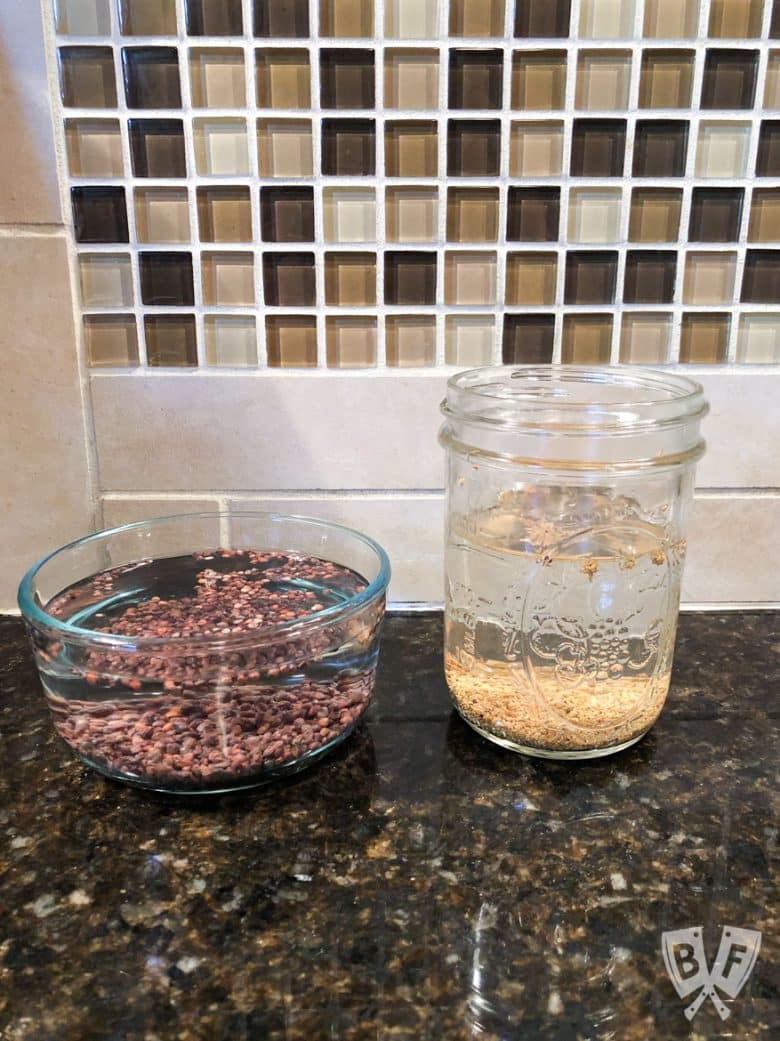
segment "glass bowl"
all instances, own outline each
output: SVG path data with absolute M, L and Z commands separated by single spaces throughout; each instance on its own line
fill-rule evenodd
M 364 715 L 372 696 L 390 566 L 386 553 L 374 540 L 348 528 L 317 520 L 269 513 L 231 511 L 172 516 L 130 524 L 92 534 L 51 553 L 31 568 L 20 584 L 19 602 L 55 727 L 78 758 L 109 777 L 159 791 L 187 793 L 225 792 L 250 787 L 306 767 L 345 739 Z

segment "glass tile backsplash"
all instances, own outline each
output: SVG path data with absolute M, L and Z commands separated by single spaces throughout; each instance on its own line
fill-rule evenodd
M 275 0 L 56 0 L 53 6 L 64 177 L 68 179 L 87 361 L 94 367 L 405 368 L 526 362 L 748 364 L 780 363 L 780 0 Z

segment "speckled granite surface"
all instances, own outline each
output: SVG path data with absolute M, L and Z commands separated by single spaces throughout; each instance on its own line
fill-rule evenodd
M 388 618 L 377 697 L 368 721 L 338 753 L 293 783 L 241 796 L 195 801 L 153 796 L 109 782 L 79 765 L 52 732 L 19 621 L 0 619 L 0 826 L 0 1038 L 5 1041 L 455 1041 L 473 1038 L 638 1041 L 695 1038 L 767 1039 L 780 1036 L 780 975 L 777 898 L 779 615 L 762 614 L 689 615 L 682 617 L 671 698 L 657 726 L 640 745 L 609 760 L 573 766 L 522 760 L 474 736 L 450 708 L 441 670 L 441 617 L 430 614 Z M 710 961 L 723 924 L 762 930 L 763 947 L 753 974 L 723 1023 L 709 1000 L 690 1025 L 662 965 L 661 931 L 702 924 Z

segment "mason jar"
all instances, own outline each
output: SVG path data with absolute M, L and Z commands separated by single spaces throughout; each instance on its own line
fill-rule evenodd
M 455 375 L 448 383 L 440 439 L 448 454 L 448 493 L 446 555 L 445 674 L 454 704 L 467 723 L 488 739 L 520 753 L 558 759 L 588 758 L 619 751 L 639 740 L 658 719 L 669 687 L 696 462 L 705 450 L 699 426 L 708 409 L 700 385 L 675 373 L 624 367 L 550 366 L 480 368 Z

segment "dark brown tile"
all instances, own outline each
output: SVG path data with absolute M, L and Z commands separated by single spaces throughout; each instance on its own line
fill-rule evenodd
M 142 302 L 147 305 L 170 306 L 194 306 L 194 297 L 192 255 L 187 252 L 175 252 L 140 252 L 139 257 Z
M 516 0 L 514 35 L 519 38 L 565 38 L 569 36 L 570 26 L 570 0 Z
M 78 243 L 109 243 L 129 241 L 125 191 L 123 187 L 72 187 L 71 192 L 75 238 Z
M 717 188 L 699 187 L 693 189 L 688 237 L 690 242 L 734 242 L 738 240 L 744 193 L 742 188 Z
M 682 189 L 669 188 L 634 188 L 632 192 L 629 228 L 629 242 L 669 242 L 678 240 L 682 203 Z
M 677 257 L 675 251 L 641 250 L 628 250 L 626 258 L 626 268 L 623 299 L 625 303 L 672 303 L 674 295 Z
M 485 177 L 499 175 L 500 157 L 501 125 L 499 120 L 470 120 L 450 119 L 448 124 L 447 159 L 449 176 L 460 176 Z
M 320 53 L 321 106 L 324 109 L 372 109 L 375 103 L 375 82 L 374 51 L 369 49 L 323 49 Z
M 512 65 L 511 106 L 513 110 L 555 110 L 564 108 L 566 74 L 566 51 L 514 51 Z
M 708 49 L 706 53 L 701 98 L 701 109 L 750 109 L 753 105 L 755 97 L 758 50 Z
M 359 176 L 374 175 L 376 164 L 376 124 L 374 119 L 323 119 L 321 123 L 322 143 L 322 173 L 326 175 L 347 176 Z
M 626 121 L 615 119 L 574 119 L 570 172 L 572 176 L 607 177 L 618 177 L 622 175 L 625 161 L 626 137 Z
M 166 314 L 164 315 L 146 315 L 144 320 L 147 360 L 149 365 L 155 367 L 197 367 L 197 348 L 195 320 L 194 315 Z
M 309 0 L 254 0 L 254 37 L 297 38 L 308 37 L 310 33 L 309 18 Z
M 130 148 L 133 174 L 138 177 L 182 178 L 187 176 L 183 127 L 182 120 L 148 119 L 130 119 L 129 125 Z
M 436 304 L 437 265 L 435 252 L 390 251 L 385 253 L 385 271 L 384 292 L 386 304 L 430 305 Z
M 61 94 L 63 105 L 67 107 L 106 108 L 116 108 L 117 98 L 113 53 L 110 47 L 74 46 L 59 48 L 58 52 Z
M 242 0 L 186 0 L 186 22 L 188 34 L 194 36 L 217 36 L 221 35 L 238 36 L 243 35 Z
M 763 177 L 780 177 L 780 120 L 763 120 L 761 124 L 756 167 L 756 175 Z
M 469 50 L 451 49 L 449 67 L 449 108 L 454 109 L 500 109 L 502 105 L 503 52 L 497 49 Z
M 566 256 L 566 264 L 564 302 L 568 304 L 591 304 L 614 303 L 615 297 L 618 253 L 614 251 L 569 251 Z
M 314 205 L 312 188 L 282 187 L 265 187 L 260 190 L 261 218 L 261 231 L 265 242 L 314 242 Z
M 502 349 L 502 360 L 504 364 L 545 364 L 551 362 L 554 342 L 555 318 L 553 314 L 506 314 L 504 318 Z
M 774 0 L 770 24 L 769 37 L 772 39 L 780 39 L 780 0 Z
M 508 241 L 558 241 L 559 233 L 560 187 L 530 188 L 510 187 L 508 194 L 507 219 L 507 229 L 506 236 Z
M 744 303 L 764 303 L 780 305 L 780 250 L 750 249 L 747 252 L 740 300 Z
M 638 120 L 636 124 L 633 163 L 633 177 L 682 177 L 685 173 L 688 137 L 688 125 L 686 121 L 678 120 Z
M 315 306 L 316 299 L 314 253 L 297 252 L 293 253 L 263 253 L 263 278 L 265 303 L 270 306 Z
M 351 252 L 326 252 L 324 259 L 325 302 L 330 305 L 341 306 L 374 306 L 377 301 L 377 269 L 375 253 L 349 251 Z
M 181 108 L 180 78 L 177 52 L 175 48 L 159 47 L 124 47 L 122 51 L 122 59 L 127 107 L 131 109 Z
M 177 36 L 176 0 L 119 0 L 119 9 L 121 32 L 123 36 Z

